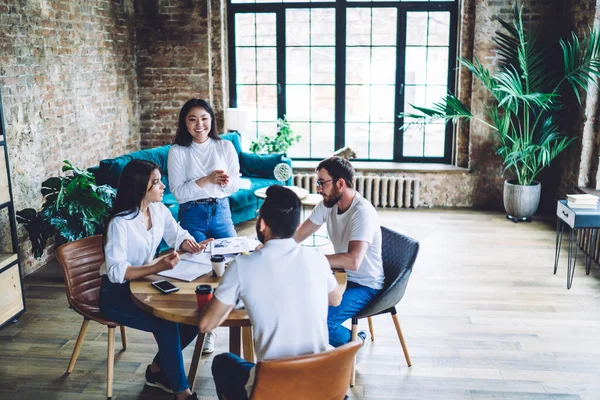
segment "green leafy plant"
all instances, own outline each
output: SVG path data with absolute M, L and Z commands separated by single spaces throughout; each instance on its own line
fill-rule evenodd
M 116 194 L 116 190 L 108 185 L 97 186 L 94 175 L 89 172 L 75 167 L 66 159 L 61 171 L 70 173 L 62 176 L 49 178 L 42 183 L 41 193 L 44 198 L 44 202 L 40 211 L 30 208 L 24 209 L 16 213 L 18 222 L 24 224 L 31 241 L 35 258 L 40 258 L 48 240 L 54 233 L 58 233 L 63 239 L 69 242 L 102 233 Z
M 559 118 L 560 112 L 564 105 L 564 98 L 569 92 L 574 93 L 581 107 L 580 91 L 586 92 L 589 84 L 600 75 L 600 33 L 593 29 L 581 39 L 573 32 L 568 40 L 559 40 L 562 53 L 562 64 L 552 59 L 552 51 L 539 41 L 535 29 L 525 29 L 522 16 L 523 6 L 516 2 L 513 7 L 511 21 L 498 20 L 504 30 L 497 31 L 494 39 L 499 57 L 499 66 L 494 74 L 476 59 L 471 62 L 465 59 L 458 59 L 480 81 L 491 96 L 492 101 L 486 105 L 485 116 L 475 116 L 451 92 L 429 108 L 412 105 L 417 112 L 400 114 L 410 122 L 404 124 L 403 129 L 413 124 L 424 124 L 433 120 L 458 121 L 475 119 L 493 129 L 497 135 L 500 143 L 497 153 L 502 157 L 506 170 L 513 172 L 519 185 L 531 185 L 536 177 L 552 160 L 575 140 L 562 134 Z
M 291 146 L 300 141 L 301 137 L 300 135 L 295 135 L 288 122 L 285 115 L 283 119 L 279 118 L 277 121 L 277 133 L 273 136 L 262 136 L 257 140 L 252 140 L 250 147 L 250 151 L 256 153 L 266 153 L 270 154 L 277 153 L 286 153 Z

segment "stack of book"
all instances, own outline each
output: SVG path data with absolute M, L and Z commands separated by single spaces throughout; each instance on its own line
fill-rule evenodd
M 598 197 L 590 194 L 568 194 L 567 197 L 568 206 L 572 208 L 593 208 L 593 209 L 597 208 Z

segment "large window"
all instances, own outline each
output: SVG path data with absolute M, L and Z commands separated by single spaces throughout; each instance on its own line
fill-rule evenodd
M 457 1 L 306 1 L 229 0 L 229 46 L 230 106 L 250 109 L 253 120 L 252 136 L 275 133 L 277 119 L 286 115 L 292 127 L 303 139 L 288 152 L 294 159 L 321 159 L 331 155 L 333 151 L 346 145 L 357 151 L 359 159 L 417 162 L 450 162 L 452 146 L 452 126 L 442 124 L 413 125 L 407 130 L 398 129 L 405 123 L 397 114 L 411 110 L 410 104 L 429 105 L 438 100 L 448 91 L 454 91 L 454 62 L 456 54 Z

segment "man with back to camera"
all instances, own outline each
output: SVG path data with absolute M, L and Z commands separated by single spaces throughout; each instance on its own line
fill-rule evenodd
M 301 203 L 294 191 L 275 184 L 267 189 L 265 201 L 260 209 L 256 225 L 257 236 L 265 246 L 251 254 L 238 256 L 227 269 L 219 286 L 200 317 L 199 326 L 201 332 L 207 332 L 215 328 L 227 315 L 239 299 L 243 301 L 253 327 L 255 349 L 258 361 L 291 357 L 322 352 L 328 347 L 327 306 L 340 304 L 343 288 L 339 286 L 324 255 L 316 249 L 303 247 L 296 243 L 293 237 L 300 222 Z M 249 397 L 254 379 L 254 365 L 229 352 L 214 357 L 212 370 L 219 399 L 225 397 L 230 400 L 245 399 Z
M 331 157 L 320 162 L 317 168 L 317 188 L 323 199 L 314 209 L 309 219 L 305 220 L 294 235 L 294 239 L 300 243 L 318 230 L 322 224 L 327 223 L 327 231 L 336 253 L 326 256 L 332 268 L 341 268 L 347 271 L 348 284 L 340 306 L 330 306 L 328 316 L 329 342 L 333 347 L 338 347 L 352 340 L 350 330 L 342 326 L 343 322 L 357 314 L 377 295 L 384 285 L 384 275 L 381 254 L 382 239 L 378 214 L 373 205 L 361 196 L 353 187 L 354 169 L 348 160 L 338 157 Z M 370 334 L 366 331 L 361 331 L 357 334 L 363 341 L 363 346 L 370 342 Z

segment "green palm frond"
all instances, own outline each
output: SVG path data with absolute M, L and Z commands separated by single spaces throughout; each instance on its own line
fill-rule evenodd
M 411 125 L 416 123 L 420 124 L 433 122 L 443 120 L 446 122 L 451 121 L 456 123 L 462 119 L 467 120 L 473 117 L 471 113 L 453 94 L 449 93 L 438 102 L 434 102 L 430 108 L 411 105 L 418 113 L 401 113 L 399 116 L 406 119 L 416 120 L 416 122 L 411 122 L 404 125 Z
M 589 35 L 585 35 L 582 41 L 572 32 L 570 40 L 566 41 L 561 39 L 560 44 L 563 53 L 564 73 L 564 77 L 561 83 L 565 81 L 569 83 L 571 88 L 575 94 L 580 105 L 581 101 L 579 90 L 586 91 L 589 83 L 595 83 L 595 78 L 600 76 L 600 32 L 596 29 L 592 29 Z

